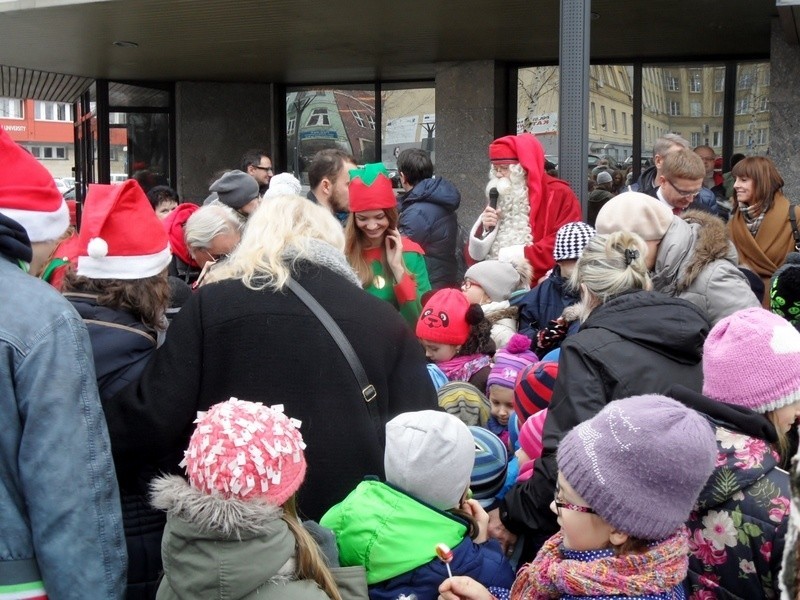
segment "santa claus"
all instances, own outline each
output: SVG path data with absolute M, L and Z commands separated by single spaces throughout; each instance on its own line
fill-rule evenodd
M 470 258 L 474 261 L 489 259 L 509 260 L 520 257 L 526 257 L 533 267 L 532 285 L 536 284 L 554 265 L 553 250 L 557 231 L 563 224 L 582 220 L 580 204 L 566 182 L 549 175 L 544 170 L 544 153 L 539 141 L 531 134 L 524 134 L 499 138 L 488 147 L 491 166 L 486 192 L 489 198 L 495 189 L 498 195 L 497 207 L 487 206 L 471 229 L 468 250 Z

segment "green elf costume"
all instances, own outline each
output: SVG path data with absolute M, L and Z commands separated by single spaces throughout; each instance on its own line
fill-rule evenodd
M 384 235 L 382 243 L 372 249 L 360 244 L 362 258 L 371 269 L 371 278 L 365 283 L 362 277 L 362 284 L 367 292 L 394 305 L 406 321 L 414 328 L 422 310 L 421 297 L 431 289 L 422 248 L 410 239 L 402 236 L 402 253 L 405 272 L 400 281 L 396 281 L 387 261 Z M 349 219 L 354 220 L 356 213 L 367 211 L 397 209 L 397 203 L 387 171 L 382 163 L 373 163 L 350 171 L 351 179 L 349 187 L 350 208 L 351 212 Z M 349 235 L 357 234 L 357 227 L 354 222 L 349 230 Z

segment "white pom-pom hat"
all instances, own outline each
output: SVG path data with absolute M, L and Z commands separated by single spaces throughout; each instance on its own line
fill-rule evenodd
M 141 279 L 156 275 L 166 268 L 171 259 L 171 254 L 167 234 L 161 222 L 156 216 L 144 192 L 136 181 L 129 180 L 121 184 L 113 185 L 90 185 L 84 205 L 79 239 L 80 249 L 77 260 L 77 274 L 92 279 Z

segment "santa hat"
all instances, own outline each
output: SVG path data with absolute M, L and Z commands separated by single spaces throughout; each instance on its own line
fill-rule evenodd
M 528 133 L 518 135 L 508 136 L 497 139 L 489 145 L 489 158 L 492 163 L 503 164 L 519 164 L 526 170 L 529 199 L 532 208 L 531 215 L 535 214 L 534 207 L 538 207 L 543 193 L 544 161 L 544 154 L 541 144 L 535 136 Z
M 171 255 L 166 231 L 154 212 L 144 192 L 136 181 L 128 180 L 122 184 L 112 185 L 90 185 L 86 198 L 80 233 L 80 250 L 77 260 L 77 274 L 92 279 L 140 279 L 157 275 L 170 263 Z
M 349 199 L 351 213 L 392 208 L 397 208 L 397 201 L 394 194 L 391 181 L 388 176 L 388 172 L 382 163 L 366 164 L 363 168 L 350 170 Z
M 24 227 L 31 242 L 40 242 L 58 239 L 63 235 L 70 223 L 69 210 L 50 173 L 28 152 L 11 139 L 9 135 L 0 126 L 0 212 Z

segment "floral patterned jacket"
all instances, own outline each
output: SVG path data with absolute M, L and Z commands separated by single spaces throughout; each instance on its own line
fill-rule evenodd
M 779 597 L 778 580 L 790 505 L 789 475 L 777 466 L 778 458 L 767 441 L 715 425 L 719 453 L 716 468 L 701 494 L 696 508 L 687 524 L 689 528 L 690 563 L 687 583 L 690 600 L 770 599 Z

